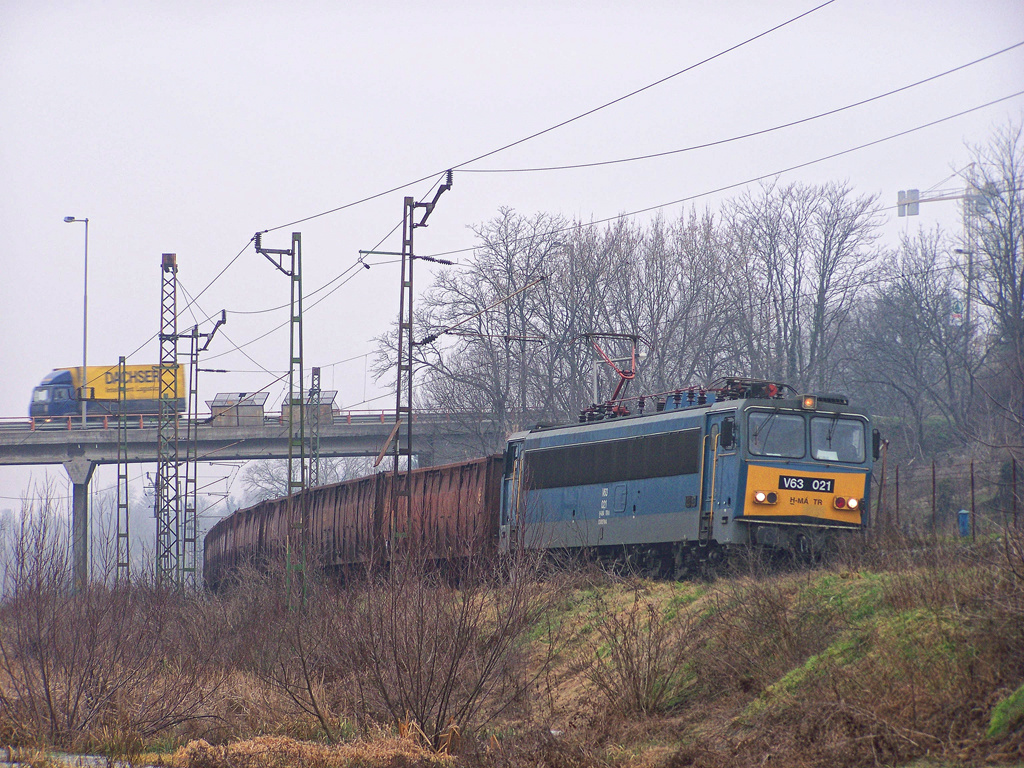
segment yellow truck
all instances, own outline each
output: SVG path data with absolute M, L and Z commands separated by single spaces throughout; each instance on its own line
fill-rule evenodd
M 38 386 L 33 389 L 29 415 L 34 418 L 46 418 L 81 414 L 84 399 L 88 415 L 114 415 L 118 413 L 118 396 L 119 386 L 118 366 L 87 366 L 84 387 L 81 367 L 58 368 L 46 375 Z M 125 370 L 126 378 L 125 404 L 127 414 L 158 414 L 160 409 L 160 365 L 128 365 Z M 185 411 L 185 383 L 184 366 L 177 365 L 168 373 L 168 384 L 173 384 L 172 400 L 175 411 Z

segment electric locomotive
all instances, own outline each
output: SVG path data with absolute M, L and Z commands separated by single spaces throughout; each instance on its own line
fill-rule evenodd
M 784 384 L 731 377 L 715 388 L 683 390 L 656 400 L 650 411 L 641 397 L 633 414 L 619 404 L 583 415 L 581 424 L 537 429 L 512 435 L 507 442 L 502 483 L 499 534 L 499 549 L 585 550 L 655 575 L 682 577 L 713 564 L 733 547 L 750 544 L 807 552 L 823 547 L 838 532 L 859 529 L 867 520 L 872 459 L 877 457 L 879 438 L 866 411 L 850 407 L 846 397 L 838 395 L 800 395 Z

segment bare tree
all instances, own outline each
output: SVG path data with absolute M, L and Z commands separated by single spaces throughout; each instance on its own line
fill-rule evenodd
M 632 334 L 647 339 L 652 347 L 641 370 L 638 390 L 665 391 L 733 374 L 779 378 L 800 387 L 827 389 L 842 382 L 848 368 L 846 340 L 861 278 L 874 262 L 877 211 L 874 197 L 856 197 L 846 184 L 769 186 L 729 204 L 723 225 L 709 211 L 668 223 L 658 219 L 646 226 L 622 219 L 600 227 L 539 214 L 527 218 L 507 209 L 476 230 L 480 243 L 470 264 L 441 272 L 420 302 L 423 344 L 417 345 L 419 403 L 467 415 L 467 432 L 475 435 L 466 455 L 497 450 L 508 433 L 541 422 L 566 422 L 589 402 L 592 352 L 581 336 L 588 333 Z M 393 369 L 394 332 L 380 339 L 379 374 Z M 543 282 L 523 291 L 543 275 Z
M 987 364 L 980 384 L 989 395 L 989 403 L 1005 427 L 1003 438 L 1013 445 L 1022 444 L 1024 397 L 1024 123 L 1008 123 L 997 131 L 988 144 L 973 149 L 974 161 L 972 184 L 977 193 L 968 202 L 978 223 L 978 242 L 968 244 L 977 271 L 976 287 L 972 286 L 972 296 L 986 312 L 976 326 L 969 329 L 973 344 L 979 344 L 986 350 Z
M 950 259 L 950 243 L 939 229 L 904 238 L 899 249 L 879 270 L 879 281 L 871 289 L 858 314 L 852 349 L 848 353 L 858 363 L 850 366 L 850 379 L 863 384 L 862 391 L 872 393 L 872 406 L 875 413 L 902 416 L 911 428 L 910 444 L 918 452 L 925 446 L 925 422 L 935 415 L 943 419 L 952 433 L 965 440 L 971 430 L 972 418 L 969 397 L 969 373 L 977 368 L 978 360 L 973 358 L 965 362 L 965 331 L 962 314 L 958 318 L 954 311 L 964 286 Z
M 339 649 L 347 640 L 349 592 L 334 590 L 314 570 L 305 581 L 301 599 L 284 587 L 286 576 L 283 566 L 262 574 L 248 572 L 238 588 L 229 596 L 223 620 L 230 633 L 240 640 L 237 654 L 258 679 L 282 696 L 296 714 L 315 719 L 328 742 L 336 742 L 339 737 L 337 729 L 340 690 L 358 672 Z
M 878 210 L 875 197 L 856 197 L 848 185 L 832 183 L 821 186 L 788 185 L 782 188 L 774 184 L 763 187 L 759 196 L 747 192 L 727 207 L 727 218 L 732 231 L 730 242 L 733 250 L 741 252 L 739 262 L 754 269 L 759 279 L 752 287 L 757 291 L 749 296 L 750 338 L 758 341 L 747 346 L 755 356 L 750 366 L 801 388 L 829 389 L 841 379 L 842 361 L 836 353 L 848 322 L 861 276 L 877 258 L 872 245 L 877 236 Z
M 417 358 L 426 373 L 424 391 L 427 404 L 457 412 L 485 414 L 498 420 L 497 426 L 479 433 L 485 452 L 493 451 L 509 433 L 537 419 L 530 379 L 538 341 L 543 341 L 544 329 L 537 324 L 537 291 L 525 289 L 540 278 L 556 274 L 562 262 L 565 244 L 559 233 L 566 226 L 563 220 L 540 213 L 528 219 L 504 208 L 495 219 L 475 230 L 480 242 L 469 265 L 442 271 L 421 301 L 422 337 L 439 335 L 436 343 L 417 346 Z M 385 366 L 393 360 L 393 345 L 381 338 Z M 451 335 L 443 332 L 458 326 Z
M 540 216 L 528 220 L 504 209 L 497 218 L 477 231 L 482 243 L 470 268 L 444 272 L 424 300 L 424 314 L 434 334 L 458 324 L 456 341 L 421 349 L 422 364 L 430 370 L 423 401 L 436 406 L 502 415 L 502 433 L 481 436 L 493 450 L 508 432 L 540 422 L 569 421 L 591 398 L 589 382 L 593 352 L 582 336 L 588 333 L 630 333 L 654 342 L 643 372 L 644 386 L 665 389 L 733 367 L 731 354 L 720 343 L 723 331 L 719 248 L 711 214 L 668 226 L 658 219 L 648 229 L 623 219 L 602 228 L 578 223 L 568 228 L 563 221 Z M 528 292 L 514 293 L 542 275 L 547 278 Z M 513 299 L 487 312 L 481 312 L 503 297 L 514 294 Z
M 730 339 L 731 312 L 724 289 L 730 281 L 721 278 L 733 271 L 725 256 L 720 241 L 721 233 L 711 213 L 691 211 L 689 217 L 664 228 L 658 220 L 652 223 L 646 255 L 646 268 L 640 284 L 641 293 L 648 308 L 641 326 L 652 342 L 652 349 L 640 372 L 649 390 L 662 391 L 686 385 L 706 383 L 722 375 L 735 372 L 737 367 Z
M 289 495 L 287 460 L 267 459 L 250 462 L 242 473 L 241 478 L 246 504 L 252 505 L 264 500 Z M 321 459 L 321 485 L 328 485 L 372 473 L 372 459 L 357 458 L 335 458 Z

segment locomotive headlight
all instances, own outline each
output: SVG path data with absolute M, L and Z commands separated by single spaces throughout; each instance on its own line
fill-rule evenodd
M 847 503 L 848 508 L 852 510 L 856 510 L 859 506 L 859 501 L 855 498 L 850 498 Z
M 852 511 L 859 509 L 860 502 L 859 499 L 855 498 L 835 497 L 834 502 L 834 507 L 838 509 L 848 509 Z
M 756 503 L 762 504 L 766 502 L 767 496 L 765 492 L 761 491 L 756 491 L 753 498 Z

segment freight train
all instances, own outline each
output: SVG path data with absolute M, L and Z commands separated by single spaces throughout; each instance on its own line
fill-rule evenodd
M 110 366 L 87 366 L 83 382 L 82 367 L 56 369 L 45 376 L 39 385 L 33 389 L 29 412 L 30 417 L 42 419 L 80 415 L 84 403 L 89 415 L 115 415 L 119 412 L 118 396 L 119 384 L 118 365 Z M 155 365 L 126 365 L 125 409 L 128 414 L 156 414 L 160 412 L 160 365 Z M 175 368 L 176 392 L 184 393 L 184 377 L 183 366 L 179 365 Z M 172 401 L 174 409 L 180 412 L 185 410 L 185 398 L 181 397 Z
M 755 545 L 776 549 L 808 551 L 823 546 L 839 532 L 862 528 L 869 508 L 872 460 L 877 458 L 880 441 L 867 412 L 850 406 L 844 395 L 798 394 L 783 384 L 732 377 L 709 389 L 684 389 L 659 398 L 637 398 L 630 413 L 621 403 L 585 411 L 579 424 L 537 428 L 509 436 L 503 454 L 459 464 L 414 470 L 410 509 L 395 508 L 392 484 L 398 480 L 388 473 L 313 489 L 304 498 L 277 498 L 233 513 L 216 524 L 206 536 L 204 560 L 206 582 L 214 587 L 242 564 L 259 564 L 294 549 L 299 506 L 306 503 L 310 554 L 329 570 L 365 565 L 386 556 L 400 542 L 439 562 L 482 552 L 524 549 L 587 554 L 653 575 L 681 578 L 712 567 L 735 547 Z

